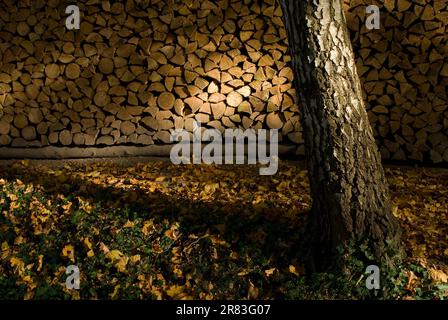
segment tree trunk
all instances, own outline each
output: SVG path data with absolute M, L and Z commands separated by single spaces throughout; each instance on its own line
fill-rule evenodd
M 387 185 L 379 154 L 369 122 L 362 95 L 361 85 L 357 72 L 351 43 L 344 16 L 341 0 L 283 0 L 282 5 L 297 89 L 301 106 L 301 119 L 304 132 L 310 181 L 313 200 L 312 224 L 314 228 L 313 254 L 315 263 L 319 265 L 327 265 L 336 255 L 338 246 L 365 240 L 377 259 L 385 258 L 390 249 L 397 253 L 400 246 L 400 228 L 398 222 L 392 214 Z

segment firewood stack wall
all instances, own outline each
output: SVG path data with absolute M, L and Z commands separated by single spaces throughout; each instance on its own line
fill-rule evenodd
M 0 147 L 93 146 L 169 144 L 171 130 L 176 128 L 192 130 L 194 120 L 206 127 L 222 130 L 229 128 L 271 128 L 280 130 L 281 143 L 297 144 L 299 155 L 304 152 L 298 107 L 281 8 L 276 0 L 135 0 L 119 1 L 83 0 L 74 2 L 55 0 L 0 0 Z M 417 0 L 344 0 L 358 68 L 364 87 L 370 120 L 384 159 L 448 162 L 448 102 L 446 89 L 448 85 L 448 2 Z M 381 11 L 381 30 L 368 30 L 365 25 L 367 5 L 377 4 Z M 79 5 L 82 22 L 79 30 L 67 30 L 65 8 L 71 4 Z

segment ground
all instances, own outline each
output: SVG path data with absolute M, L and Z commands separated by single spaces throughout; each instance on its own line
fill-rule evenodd
M 0 167 L 0 299 L 41 299 L 46 298 L 69 299 L 192 299 L 285 299 L 342 298 L 441 299 L 448 298 L 448 170 L 438 169 L 387 166 L 386 170 L 396 215 L 403 226 L 408 257 L 381 290 L 372 292 L 365 289 L 364 265 L 358 273 L 343 276 L 329 274 L 307 275 L 299 249 L 303 227 L 308 218 L 311 203 L 307 173 L 299 162 L 282 162 L 275 176 L 259 176 L 257 166 L 222 166 L 196 165 L 176 166 L 164 161 L 137 159 L 136 161 L 34 162 L 25 161 L 3 163 Z M 70 265 L 77 265 L 81 273 L 81 290 L 67 290 L 65 268 Z

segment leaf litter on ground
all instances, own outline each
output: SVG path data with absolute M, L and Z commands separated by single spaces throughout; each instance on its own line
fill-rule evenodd
M 288 283 L 304 276 L 304 265 L 296 250 L 300 230 L 308 219 L 311 203 L 307 171 L 295 162 L 282 162 L 275 176 L 259 176 L 257 166 L 173 165 L 165 161 L 155 161 L 125 165 L 99 161 L 86 164 L 71 162 L 59 166 L 43 165 L 22 161 L 0 169 L 0 298 L 31 298 L 114 299 L 271 299 L 288 297 Z M 409 259 L 428 269 L 434 283 L 447 284 L 448 235 L 448 170 L 389 166 L 386 170 L 396 217 L 400 220 L 405 233 L 404 239 Z M 65 286 L 65 268 L 73 263 L 81 269 L 81 291 L 68 290 Z M 408 292 L 412 292 L 418 282 L 413 271 L 406 271 Z

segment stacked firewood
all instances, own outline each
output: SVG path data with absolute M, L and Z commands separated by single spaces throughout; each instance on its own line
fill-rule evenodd
M 221 130 L 228 128 L 279 128 L 281 142 L 298 144 L 303 153 L 303 141 L 286 37 L 281 8 L 277 0 L 129 0 L 125 1 L 85 0 L 76 1 L 81 13 L 80 30 L 68 30 L 65 26 L 67 1 L 59 0 L 0 0 L 0 147 L 145 145 L 170 143 L 170 132 L 177 127 L 192 130 L 194 121 Z M 367 0 L 345 0 L 348 24 L 352 34 L 358 69 L 364 85 L 370 118 L 384 158 L 448 161 L 448 117 L 446 92 L 448 77 L 447 31 L 448 11 L 446 1 L 402 0 L 371 1 Z M 366 5 L 377 4 L 381 10 L 381 30 L 369 30 L 365 27 Z
M 384 159 L 409 160 L 440 162 L 448 162 L 448 98 L 447 94 L 448 82 L 448 1 L 398 0 L 374 1 L 370 0 L 346 0 L 348 26 L 351 32 L 354 49 L 357 59 L 358 72 L 363 82 L 370 119 Z M 381 21 L 379 30 L 369 30 L 364 23 L 370 14 L 366 14 L 366 7 L 373 4 L 380 8 Z
M 80 30 L 68 31 L 65 26 L 65 1 L 14 1 L 3 0 L 0 15 L 0 62 L 0 102 L 2 106 L 0 128 L 0 144 L 16 147 L 53 145 L 74 146 L 169 143 L 171 130 L 177 128 L 192 129 L 194 120 L 220 130 L 228 128 L 270 128 L 281 129 L 282 135 L 297 143 L 301 142 L 295 91 L 292 87 L 292 74 L 287 53 L 286 33 L 283 26 L 281 8 L 275 0 L 253 1 L 208 1 L 204 0 L 176 1 L 159 0 L 114 2 L 110 1 L 77 1 L 82 13 Z

